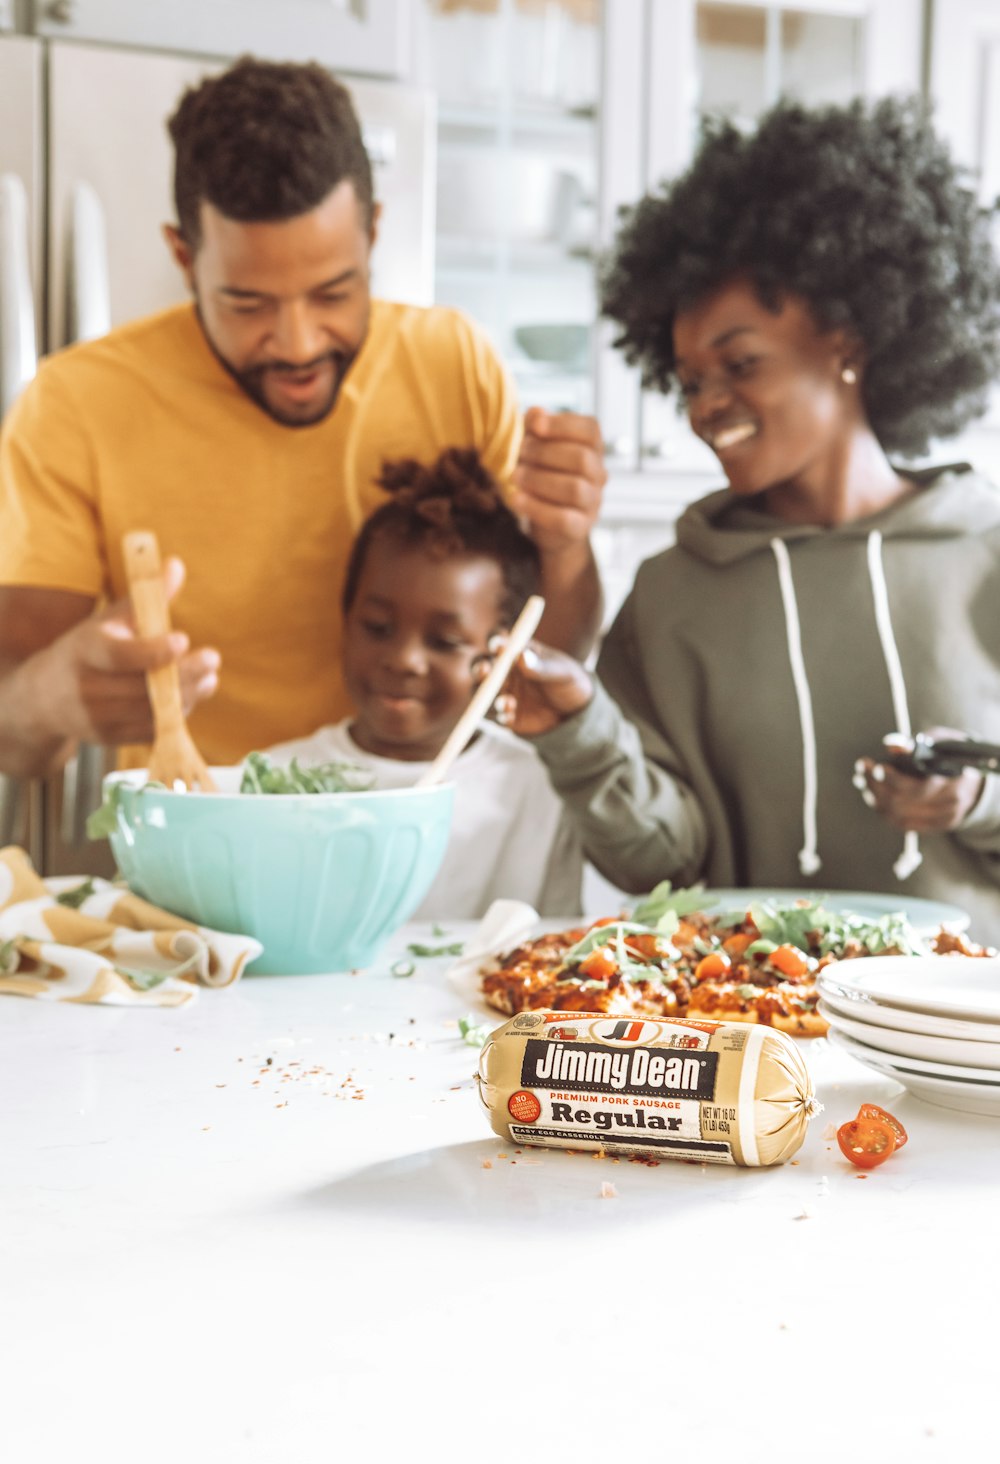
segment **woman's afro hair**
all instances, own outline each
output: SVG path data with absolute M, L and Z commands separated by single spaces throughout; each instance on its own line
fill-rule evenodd
M 846 327 L 862 343 L 862 396 L 873 429 L 885 449 L 912 457 L 926 452 L 930 439 L 954 434 L 986 408 L 990 384 L 1000 375 L 1000 266 L 990 237 L 991 221 L 932 128 L 927 111 L 917 99 L 885 99 L 813 110 L 785 100 L 767 113 L 751 135 L 725 120 L 706 120 L 696 159 L 686 173 L 640 200 L 626 215 L 614 248 L 602 267 L 602 312 L 622 326 L 617 341 L 629 362 L 641 366 L 645 383 L 667 393 L 673 385 L 675 316 L 735 276 L 752 279 L 763 303 L 777 309 L 784 294 L 806 299 L 820 328 Z
M 346 574 L 342 601 L 345 614 L 354 602 L 364 563 L 373 541 L 387 539 L 406 548 L 416 548 L 438 559 L 475 555 L 492 559 L 501 567 L 504 589 L 500 611 L 502 626 L 512 626 L 529 596 L 538 590 L 541 573 L 539 551 L 503 500 L 501 488 L 474 449 L 448 448 L 429 466 L 410 458 L 385 463 L 378 483 L 390 496 L 363 525 L 352 552 Z

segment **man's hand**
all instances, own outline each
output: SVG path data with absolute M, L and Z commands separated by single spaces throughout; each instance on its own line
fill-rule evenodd
M 865 756 L 855 764 L 855 783 L 866 803 L 901 831 L 921 834 L 954 830 L 962 824 L 978 800 L 983 787 L 984 775 L 976 769 L 966 768 L 958 777 L 929 776 L 921 778 L 895 768 L 890 760 L 880 761 Z M 964 735 L 942 728 L 929 729 L 933 735 L 943 737 Z M 911 750 L 903 739 L 899 746 L 903 753 Z M 893 745 L 887 737 L 886 743 L 891 751 Z
M 129 602 L 125 598 L 80 621 L 12 672 L 10 680 L 18 679 L 18 691 L 34 708 L 44 734 L 65 741 L 83 740 L 108 745 L 152 741 L 153 732 L 152 714 L 146 687 L 145 672 L 177 662 L 185 712 L 216 691 L 221 657 L 212 647 L 190 651 L 188 637 L 179 631 L 146 639 L 137 634 Z M 176 595 L 184 582 L 184 566 L 173 558 L 165 564 L 164 577 L 168 600 Z
M 526 412 L 522 445 L 512 481 L 516 490 L 510 507 L 527 521 L 542 556 L 580 549 L 586 545 L 600 509 L 604 485 L 607 481 L 600 430 L 595 418 L 569 413 L 551 413 L 534 406 Z
M 598 516 L 607 475 L 603 463 L 601 435 L 595 418 L 567 413 L 550 413 L 534 406 L 526 413 L 524 438 L 513 479 L 512 509 L 524 519 L 540 551 L 542 563 L 542 591 L 547 602 L 539 633 L 545 641 L 582 659 L 588 654 L 599 629 L 602 605 L 600 580 L 590 541 L 590 532 Z

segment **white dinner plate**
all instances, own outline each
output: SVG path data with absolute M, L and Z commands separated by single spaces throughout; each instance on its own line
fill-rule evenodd
M 705 894 L 715 902 L 709 909 L 720 912 L 745 909 L 748 904 L 763 901 L 784 905 L 803 900 L 821 904 L 833 913 L 857 915 L 874 920 L 896 913 L 903 914 L 920 935 L 936 935 L 943 924 L 953 931 L 965 930 L 970 924 L 970 916 L 958 906 L 909 896 L 863 892 L 768 888 L 743 889 L 709 889 Z
M 957 1077 L 950 1075 L 956 1070 L 940 1064 L 933 1064 L 880 1052 L 861 1043 L 832 1027 L 828 1038 L 865 1066 L 900 1083 L 916 1096 L 936 1105 L 972 1113 L 1000 1117 L 1000 1078 L 995 1082 L 976 1077 Z M 960 1069 L 975 1074 L 975 1069 Z
M 1000 1024 L 1000 958 L 973 958 L 957 955 L 931 956 L 881 956 L 835 962 L 824 969 L 817 982 L 822 996 L 828 987 L 843 997 L 856 992 L 886 1006 L 933 1015 Z
M 891 1005 L 883 1005 L 870 996 L 853 989 L 842 989 L 824 970 L 819 979 L 819 986 L 824 1004 L 838 1015 L 879 1028 L 888 1028 L 894 1031 L 938 1037 L 948 1037 L 970 1042 L 1000 1043 L 1000 1023 L 967 1020 L 914 1011 Z
M 1000 1042 L 962 1040 L 954 1037 L 920 1034 L 871 1024 L 853 1017 L 846 1017 L 821 1000 L 819 1004 L 819 1011 L 833 1027 L 877 1050 L 893 1055 L 927 1060 L 938 1063 L 956 1063 L 987 1074 L 993 1072 L 1000 1083 Z

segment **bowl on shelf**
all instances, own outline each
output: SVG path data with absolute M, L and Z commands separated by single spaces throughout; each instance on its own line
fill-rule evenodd
M 116 787 L 116 827 L 110 836 L 112 853 L 130 888 L 152 902 L 197 924 L 255 936 L 265 951 L 250 968 L 251 972 L 293 974 L 348 970 L 370 965 L 386 939 L 413 914 L 437 874 L 449 838 L 453 785 L 341 793 L 240 795 L 240 768 L 212 768 L 220 793 L 206 794 L 145 787 L 146 770 L 111 773 L 104 785 Z
M 516 344 L 530 359 L 571 370 L 584 370 L 589 363 L 591 348 L 591 326 L 581 323 L 525 324 L 514 328 L 513 334 Z

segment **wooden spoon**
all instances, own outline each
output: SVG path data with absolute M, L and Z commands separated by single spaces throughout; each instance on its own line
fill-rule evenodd
M 155 737 L 148 764 L 149 780 L 161 782 L 172 790 L 178 782 L 186 788 L 209 792 L 218 791 L 190 735 L 183 712 L 177 663 L 146 672 L 146 681 L 154 715 Z M 122 543 L 126 575 L 137 628 L 142 637 L 152 637 L 169 633 L 171 627 L 157 538 L 151 531 L 137 531 L 124 534 Z
M 431 766 L 417 781 L 415 787 L 427 787 L 441 782 L 455 760 L 470 740 L 501 688 L 515 662 L 532 636 L 540 620 L 545 607 L 544 598 L 536 595 L 529 598 L 511 630 L 504 646 L 496 658 L 488 674 L 479 686 Z

